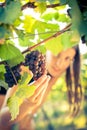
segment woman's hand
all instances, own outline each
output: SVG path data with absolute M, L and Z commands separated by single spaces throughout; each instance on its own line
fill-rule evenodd
M 36 104 L 36 105 L 40 105 L 41 104 L 44 97 L 44 95 L 47 89 L 49 83 L 50 77 L 51 76 L 47 76 L 46 74 L 42 76 L 33 84 L 36 86 L 36 89 L 34 93 L 28 100 L 29 101 Z
M 30 113 L 34 114 L 34 111 L 35 113 L 38 109 L 43 103 L 44 98 L 46 98 L 45 95 L 47 88 L 49 83 L 50 77 L 45 74 L 44 75 L 40 77 L 37 81 L 34 82 L 34 84 L 36 87 L 36 89 L 33 95 L 30 97 L 24 100 L 24 101 L 20 107 L 19 116 L 18 114 L 17 120 L 19 120 L 23 119 L 26 115 Z

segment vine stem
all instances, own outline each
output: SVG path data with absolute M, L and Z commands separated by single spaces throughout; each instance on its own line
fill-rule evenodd
M 27 3 L 21 7 L 21 10 L 23 10 L 27 8 L 36 8 L 37 6 L 36 7 L 35 2 L 29 2 Z M 46 8 L 54 8 L 61 5 L 59 4 L 61 3 L 57 3 L 57 4 L 46 5 Z
M 71 26 L 71 23 L 64 28 L 53 35 L 49 37 L 38 43 L 28 48 L 21 53 L 23 54 L 27 52 L 32 50 L 43 43 L 47 42 L 47 41 L 51 40 L 51 39 L 56 37 L 69 30 Z
M 71 24 L 71 23 L 64 28 L 53 35 L 49 37 L 38 43 L 28 48 L 22 52 L 22 54 L 27 53 L 27 52 L 32 50 L 43 43 L 47 42 L 47 41 L 51 40 L 51 39 L 56 37 L 69 30 L 70 30 Z M 5 64 L 5 61 L 1 61 L 0 64 Z

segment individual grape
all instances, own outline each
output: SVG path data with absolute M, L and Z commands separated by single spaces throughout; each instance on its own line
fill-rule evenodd
M 6 84 L 7 83 L 9 87 L 13 87 L 12 86 L 17 84 L 19 80 L 20 78 L 21 80 L 20 69 L 20 65 L 16 65 L 16 66 L 10 68 L 8 65 L 8 63 L 5 67 L 6 71 L 5 75 L 4 73 L 5 79 Z
M 36 51 L 33 51 L 29 53 L 25 56 L 25 61 L 24 65 L 27 66 L 29 66 L 29 69 L 32 71 L 33 75 L 33 79 L 36 80 L 41 76 L 42 76 L 46 69 L 46 65 L 45 58 L 46 60 L 45 56 L 46 55 L 44 55 L 40 52 L 38 50 L 34 50 Z

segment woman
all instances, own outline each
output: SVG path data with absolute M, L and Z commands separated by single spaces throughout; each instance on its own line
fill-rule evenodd
M 46 58 L 47 60 L 47 66 L 49 73 L 53 78 L 54 76 L 54 79 L 58 79 L 58 77 L 60 77 L 62 73 L 66 70 L 66 82 L 67 86 L 68 98 L 70 104 L 70 108 L 72 112 L 73 116 L 74 116 L 78 113 L 80 106 L 80 105 L 82 98 L 82 88 L 80 82 L 80 56 L 79 47 L 78 45 L 72 48 L 66 49 L 68 50 L 63 51 L 56 56 L 55 56 L 49 51 L 48 50 Z
M 31 118 L 31 115 L 30 117 L 28 116 L 29 114 L 32 115 L 38 110 L 45 101 L 47 96 L 51 90 L 52 87 L 61 75 L 66 71 L 66 80 L 68 93 L 69 99 L 69 103 L 70 103 L 72 107 L 71 108 L 73 112 L 74 115 L 77 114 L 79 106 L 80 103 L 82 98 L 82 94 L 81 87 L 79 83 L 80 63 L 79 46 L 75 46 L 77 47 L 69 48 L 68 49 L 63 51 L 56 56 L 55 56 L 50 52 L 52 51 L 47 51 L 46 56 L 46 60 L 48 73 L 46 73 L 42 76 L 36 81 L 35 81 L 34 85 L 36 85 L 36 89 L 34 93 L 31 97 L 26 99 L 21 106 L 20 109 L 19 115 L 17 117 L 14 121 L 10 121 L 11 118 L 8 107 L 6 106 L 6 102 L 9 96 L 10 97 L 14 93 L 17 87 L 18 86 L 15 86 L 8 90 L 8 91 L 5 98 L 3 108 L 2 106 L 0 117 L 1 121 L 0 122 L 0 129 L 6 130 L 11 129 L 12 125 L 13 124 L 17 123 L 19 125 L 19 129 L 21 130 L 25 129 L 23 130 L 33 130 L 27 127 L 28 128 L 21 127 L 23 126 L 23 121 L 27 118 L 25 117 Z M 6 126 L 3 125 L 5 124 Z

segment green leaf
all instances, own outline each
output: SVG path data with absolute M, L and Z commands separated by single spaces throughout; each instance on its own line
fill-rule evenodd
M 51 31 L 58 31 L 59 29 L 59 25 L 55 23 L 51 24 L 53 23 L 49 23 L 40 21 L 36 21 L 33 26 L 32 30 L 38 29 L 36 30 L 40 33 L 46 32 L 48 31 L 45 31 L 46 29 L 49 30 L 48 32 Z
M 4 27 L 0 27 L 0 38 L 4 38 L 6 30 Z
M 17 48 L 11 44 L 2 44 L 4 45 L 0 45 L 0 58 L 3 60 L 11 60 L 20 56 L 20 57 L 24 57 L 23 56 L 19 50 L 18 48 Z
M 25 19 L 23 21 L 23 25 L 24 23 L 23 27 L 27 33 L 30 33 L 34 24 L 36 20 L 32 17 L 27 15 L 25 15 Z
M 50 21 L 54 19 L 58 19 L 59 15 L 58 10 L 50 9 L 48 10 L 46 10 L 41 16 L 41 18 L 45 20 L 46 21 Z
M 33 93 L 36 87 L 33 85 L 28 85 L 30 80 L 31 80 L 32 76 L 32 75 L 25 72 L 23 75 L 21 80 L 18 86 L 18 88 L 15 94 L 15 96 L 16 96 L 22 99 L 23 100 L 26 98 L 30 97 Z
M 41 39 L 45 39 L 52 35 L 57 31 L 59 30 L 59 25 L 55 23 L 54 24 L 40 21 L 36 21 L 34 25 L 33 26 L 32 30 L 34 33 L 35 28 L 38 32 L 39 38 Z
M 9 110 L 11 114 L 11 120 L 14 120 L 17 116 L 19 113 L 19 107 L 21 104 L 21 99 L 17 98 L 19 97 L 14 96 L 12 97 L 10 97 L 7 102 L 7 104 L 9 108 Z
M 78 33 L 75 33 L 75 36 L 73 31 L 73 33 L 71 32 L 66 32 L 61 35 L 46 42 L 45 45 L 46 49 L 51 50 L 53 54 L 57 55 L 57 54 L 63 50 L 63 48 L 66 49 L 71 47 L 79 43 L 80 39 L 80 36 L 79 38 Z M 74 37 L 77 36 L 76 38 Z
M 18 90 L 16 91 L 15 96 L 16 96 L 22 99 L 23 100 L 26 98 L 28 98 L 33 95 L 33 94 L 35 90 L 36 86 L 32 85 L 28 86 L 30 85 L 20 85 L 19 87 L 18 85 Z
M 36 49 L 37 50 L 38 50 L 44 54 L 46 54 L 46 49 L 44 45 L 39 45 L 41 46 L 37 46 Z
M 46 9 L 46 2 L 42 1 L 37 3 L 37 8 L 36 6 L 35 11 L 37 11 L 41 13 L 43 13 Z
M 0 80 L 4 80 L 5 79 L 4 74 L 3 72 L 0 72 Z
M 32 46 L 34 43 L 30 40 L 33 39 L 34 39 L 35 35 L 30 33 L 26 33 L 26 35 L 23 31 L 19 31 L 21 32 L 18 32 L 18 39 L 20 46 L 26 47 L 27 46 Z
M 32 75 L 31 75 L 26 72 L 24 72 L 23 77 L 22 75 L 21 80 L 19 84 L 21 85 L 25 85 L 26 86 L 32 78 Z
M 18 55 L 20 56 L 15 56 L 17 57 L 10 59 L 12 60 L 7 60 L 6 62 L 8 63 L 10 67 L 17 66 L 15 65 L 19 64 L 24 61 L 24 59 L 23 55 Z
M 2 26 L 0 26 L 0 38 L 4 38 L 4 37 L 9 35 L 10 33 L 10 32 L 6 27 Z
M 64 49 L 66 49 L 71 47 L 77 44 L 78 44 L 79 40 L 80 42 L 80 37 L 76 37 L 76 33 L 75 32 L 75 36 L 77 39 L 75 41 L 74 36 L 74 31 L 73 33 L 71 32 L 66 32 L 62 34 L 61 37 L 61 42 L 63 46 Z
M 5 70 L 5 66 L 4 65 L 0 65 L 0 72 L 1 72 L 5 73 L 6 71 Z
M 33 40 L 35 38 L 35 34 L 33 32 L 33 34 L 29 32 L 30 33 L 26 32 L 25 34 L 25 31 L 21 30 L 17 30 L 16 32 L 18 36 L 19 45 L 24 47 L 28 46 L 32 46 L 34 43 L 30 40 Z M 25 28 L 25 30 L 26 30 L 26 29 Z
M 0 22 L 8 24 L 13 24 L 14 21 L 19 17 L 21 9 L 21 5 L 19 1 L 12 1 L 8 4 L 7 4 L 5 8 L 0 8 Z
M 34 93 L 36 86 L 32 85 L 28 85 L 29 82 L 31 78 L 31 75 L 30 75 L 26 73 L 25 72 L 22 78 L 21 83 L 22 84 L 18 84 L 18 87 L 16 91 L 13 96 L 8 99 L 7 104 L 9 108 L 11 115 L 11 120 L 14 120 L 17 116 L 19 113 L 19 108 L 20 106 L 23 102 L 25 98 L 30 98 L 28 97 L 32 96 L 33 92 Z
M 61 22 L 70 22 L 70 18 L 66 16 L 68 15 L 65 14 L 60 14 L 58 18 L 58 21 Z
M 34 45 L 33 41 L 31 41 L 31 36 L 29 40 L 29 37 L 25 37 L 27 36 L 20 38 L 21 37 L 18 38 L 20 46 L 25 47 L 29 46 L 29 47 L 33 45 Z
M 1 86 L 7 90 L 9 88 L 7 83 L 2 80 L 0 80 L 0 86 Z
M 62 51 L 63 47 L 61 43 L 61 37 L 56 37 L 46 42 L 45 45 L 46 49 L 52 51 L 53 54 L 56 55 L 60 52 Z

